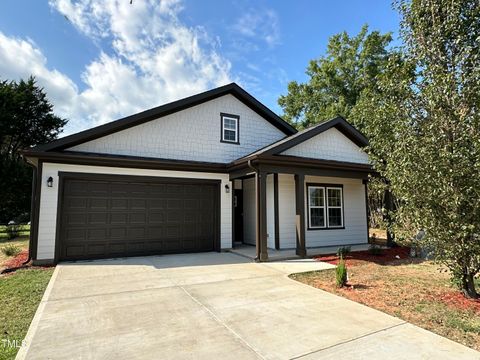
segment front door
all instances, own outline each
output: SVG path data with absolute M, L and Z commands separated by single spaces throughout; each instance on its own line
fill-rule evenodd
M 235 243 L 243 243 L 243 189 L 234 189 L 234 210 L 235 232 Z

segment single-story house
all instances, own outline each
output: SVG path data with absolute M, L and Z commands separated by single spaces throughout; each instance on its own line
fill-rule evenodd
M 35 263 L 56 263 L 60 261 L 145 255 L 228 250 L 238 243 L 255 245 L 258 261 L 268 261 L 268 249 L 296 249 L 296 254 L 306 257 L 308 249 L 327 246 L 342 246 L 368 243 L 367 204 L 366 194 L 368 174 L 372 172 L 368 157 L 362 148 L 367 145 L 367 139 L 343 118 L 339 117 L 299 132 L 236 84 L 232 83 L 209 91 L 164 105 L 22 151 L 23 157 L 34 169 L 30 255 Z

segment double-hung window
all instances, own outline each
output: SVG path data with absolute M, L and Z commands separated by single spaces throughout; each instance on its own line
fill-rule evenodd
M 344 228 L 343 219 L 343 187 L 336 185 L 321 185 L 311 184 L 307 186 L 308 198 L 308 229 Z
M 221 141 L 224 142 L 239 144 L 239 116 L 229 114 L 225 114 L 221 113 Z

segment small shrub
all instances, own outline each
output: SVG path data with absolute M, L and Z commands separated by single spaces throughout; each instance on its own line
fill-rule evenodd
M 346 285 L 347 281 L 347 269 L 345 261 L 341 258 L 336 268 L 336 284 L 338 287 L 342 287 Z
M 383 249 L 379 246 L 375 244 L 371 244 L 368 250 L 370 254 L 375 256 L 379 256 L 383 254 Z
M 15 245 L 11 244 L 8 245 L 1 248 L 2 253 L 9 257 L 12 256 L 12 257 L 16 256 L 21 252 L 21 248 Z
M 8 224 L 6 228 L 7 237 L 10 241 L 11 240 L 19 236 L 20 232 L 20 226 L 15 224 Z
M 351 251 L 351 247 L 349 246 L 344 246 L 346 247 L 342 247 L 338 248 L 337 252 L 337 256 L 342 257 L 342 258 L 349 254 Z

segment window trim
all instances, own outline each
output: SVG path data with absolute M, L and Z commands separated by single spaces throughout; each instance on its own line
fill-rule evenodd
M 224 113 L 220 113 L 220 127 L 221 131 L 220 138 L 220 142 L 224 143 L 235 144 L 239 145 L 240 143 L 239 139 L 240 137 L 240 116 L 232 114 Z M 236 127 L 235 131 L 236 135 L 236 140 L 234 141 L 229 140 L 225 140 L 224 135 L 224 119 L 226 118 L 231 119 L 236 121 Z
M 344 188 L 343 184 L 338 184 L 316 183 L 306 183 L 307 200 L 308 222 L 307 226 L 307 230 L 338 230 L 345 229 L 344 202 Z M 323 227 L 314 226 L 313 228 L 311 225 L 310 202 L 309 187 L 319 187 L 324 189 L 324 196 L 325 204 L 324 208 L 325 220 L 325 226 Z M 341 214 L 342 226 L 330 226 L 328 216 L 328 188 L 341 190 Z M 337 207 L 331 207 L 334 208 L 339 208 Z
M 322 229 L 327 228 L 327 223 L 328 223 L 326 218 L 327 210 L 326 212 L 327 207 L 326 194 L 326 188 L 323 186 L 319 186 L 311 184 L 311 185 L 307 186 L 307 192 L 308 214 L 308 229 Z M 310 188 L 321 189 L 323 190 L 323 194 L 324 204 L 323 206 L 315 206 L 311 205 L 310 200 Z M 318 208 L 323 209 L 324 219 L 324 225 L 322 226 L 312 226 L 311 223 L 311 209 L 313 209 L 314 208 Z

